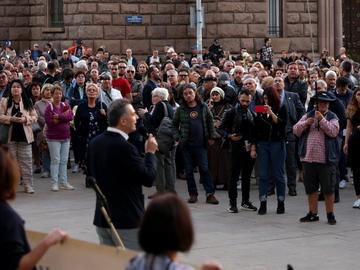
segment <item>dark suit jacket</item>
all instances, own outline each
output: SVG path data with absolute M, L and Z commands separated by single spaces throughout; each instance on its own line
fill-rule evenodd
M 114 132 L 106 131 L 95 138 L 90 142 L 88 156 L 88 169 L 89 175 L 95 177 L 100 188 L 107 199 L 112 220 L 116 229 L 130 229 L 139 227 L 140 221 L 144 213 L 144 196 L 142 192 L 142 186 L 151 187 L 156 175 L 156 159 L 154 154 L 149 153 L 145 154 L 145 158 L 142 158 L 135 147 L 125 140 L 123 136 Z M 97 197 L 94 220 L 93 224 L 99 227 L 108 228 L 107 223 L 101 213 L 99 200 Z
M 149 111 L 151 104 L 152 106 L 152 97 L 151 92 L 157 87 L 154 81 L 150 80 L 148 80 L 144 86 L 143 91 L 143 101 L 144 107 L 148 109 Z
M 287 139 L 291 141 L 291 140 L 295 140 L 295 138 L 293 134 L 293 126 L 298 122 L 305 112 L 305 108 L 301 102 L 298 94 L 290 92 L 284 91 L 284 96 L 285 94 L 283 105 L 286 107 L 288 115 L 288 120 L 286 128 L 287 132 Z
M 304 106 L 307 98 L 307 87 L 306 83 L 298 79 L 291 83 L 288 77 L 287 76 L 284 80 L 285 86 L 285 90 L 289 92 L 297 93 L 299 95 L 300 101 Z

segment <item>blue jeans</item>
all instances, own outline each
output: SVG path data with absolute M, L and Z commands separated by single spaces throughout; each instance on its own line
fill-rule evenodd
M 195 147 L 184 145 L 182 148 L 183 152 L 184 162 L 186 177 L 187 181 L 188 191 L 190 195 L 198 195 L 197 188 L 194 177 L 194 167 L 198 166 L 200 175 L 200 181 L 203 185 L 207 196 L 213 194 L 214 194 L 214 189 L 213 182 L 210 175 L 208 163 L 208 158 L 207 149 L 203 147 Z
M 267 197 L 270 175 L 275 179 L 277 197 L 279 201 L 285 201 L 285 171 L 284 167 L 285 165 L 286 151 L 285 142 L 270 142 L 260 141 L 257 146 L 257 157 L 259 169 L 259 197 L 260 201 L 266 201 Z
M 64 184 L 67 183 L 67 164 L 69 153 L 70 144 L 70 140 L 54 141 L 56 140 L 47 140 L 51 161 L 50 169 L 52 181 L 54 183 L 59 183 L 59 182 Z

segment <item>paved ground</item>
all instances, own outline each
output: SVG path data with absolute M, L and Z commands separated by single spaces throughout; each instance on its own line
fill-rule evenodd
M 295 269 L 359 269 L 358 260 L 360 241 L 360 209 L 352 209 L 354 194 L 352 185 L 341 191 L 341 202 L 337 204 L 335 213 L 339 224 L 333 226 L 327 225 L 323 202 L 319 208 L 320 222 L 309 224 L 299 224 L 298 219 L 307 212 L 306 199 L 302 185 L 298 189 L 299 195 L 295 197 L 288 197 L 286 201 L 286 213 L 282 215 L 276 215 L 276 200 L 274 196 L 269 198 L 267 215 L 259 216 L 254 212 L 241 212 L 237 214 L 230 214 L 225 211 L 228 205 L 226 192 L 218 190 L 217 195 L 221 202 L 219 206 L 205 205 L 205 197 L 200 197 L 200 203 L 190 206 L 196 229 L 196 242 L 190 253 L 180 257 L 185 261 L 197 264 L 207 259 L 218 259 L 226 269 L 286 269 L 287 263 L 292 263 Z M 26 221 L 26 228 L 43 232 L 47 232 L 56 226 L 67 230 L 71 237 L 97 243 L 97 237 L 92 222 L 95 200 L 94 191 L 85 188 L 82 175 L 69 173 L 71 183 L 76 187 L 76 191 L 62 191 L 56 193 L 49 191 L 50 187 L 49 179 L 35 179 L 36 194 L 30 195 L 19 192 L 16 201 L 12 204 Z M 186 186 L 184 181 L 179 180 L 176 187 L 181 197 L 186 198 Z M 257 187 L 252 185 L 251 197 L 257 206 Z M 153 193 L 153 189 L 144 189 L 145 194 Z

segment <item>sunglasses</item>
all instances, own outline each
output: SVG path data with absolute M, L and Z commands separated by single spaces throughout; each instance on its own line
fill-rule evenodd
M 127 73 L 135 73 L 135 71 L 129 70 L 128 69 Z

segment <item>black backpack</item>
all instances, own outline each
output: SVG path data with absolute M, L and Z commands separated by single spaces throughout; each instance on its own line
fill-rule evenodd
M 175 141 L 173 133 L 173 128 L 172 119 L 169 117 L 167 105 L 163 102 L 160 102 L 163 104 L 164 108 L 164 116 L 160 123 L 160 124 L 156 132 L 156 137 L 155 135 L 158 144 L 158 148 L 160 153 L 165 154 L 172 150 L 174 146 Z

